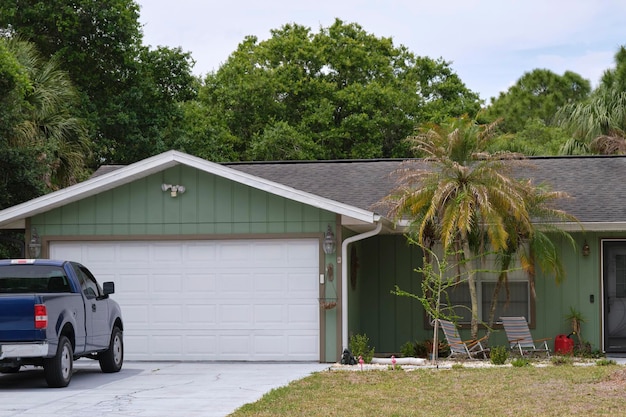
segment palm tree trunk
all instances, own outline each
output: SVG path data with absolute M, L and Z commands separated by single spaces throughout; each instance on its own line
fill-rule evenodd
M 468 284 L 470 296 L 472 318 L 471 319 L 471 337 L 477 340 L 478 332 L 478 301 L 476 283 L 476 277 L 475 273 L 474 268 L 468 268 L 468 264 L 464 264 L 467 272 L 468 272 Z M 463 242 L 463 252 L 465 263 L 470 259 L 470 250 L 468 242 Z
M 488 329 L 487 331 L 490 335 L 490 329 L 492 329 L 495 322 L 495 312 L 497 307 L 498 301 L 499 292 L 504 285 L 507 291 L 507 297 L 506 299 L 508 304 L 509 299 L 508 290 L 509 292 L 508 283 L 508 275 L 507 271 L 509 268 L 512 260 L 512 256 L 507 256 L 503 258 L 502 264 L 500 265 L 501 271 L 498 277 L 492 296 L 488 320 Z

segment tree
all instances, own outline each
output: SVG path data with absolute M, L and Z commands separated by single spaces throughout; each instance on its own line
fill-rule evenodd
M 0 4 L 0 26 L 35 44 L 37 48 L 44 57 L 56 55 L 78 88 L 89 97 L 91 103 L 98 106 L 107 101 L 108 96 L 124 91 L 123 79 L 127 76 L 127 64 L 136 57 L 142 36 L 139 20 L 139 6 L 133 0 L 105 0 L 101 1 L 79 0 L 2 0 Z
M 410 138 L 416 150 L 426 158 L 426 162 L 411 160 L 404 163 L 396 173 L 398 177 L 397 186 L 382 202 L 388 205 L 390 215 L 397 219 L 408 217 L 419 244 L 429 248 L 434 240 L 440 243 L 444 253 L 461 253 L 463 259 L 467 260 L 481 256 L 488 251 L 512 255 L 521 247 L 521 238 L 532 238 L 535 234 L 531 214 L 553 214 L 542 205 L 535 203 L 545 196 L 529 182 L 515 179 L 513 169 L 521 155 L 508 153 L 490 154 L 484 151 L 496 128 L 495 124 L 479 125 L 469 118 L 457 118 L 440 125 L 428 125 L 421 128 L 417 136 Z M 471 302 L 472 317 L 471 322 L 472 337 L 476 338 L 478 331 L 478 308 L 475 271 L 467 270 L 467 280 Z
M 191 74 L 193 63 L 191 56 L 177 48 L 158 48 L 152 51 L 143 46 L 138 4 L 132 0 L 106 0 L 102 1 L 80 0 L 18 0 L 14 1 L 2 0 L 0 4 L 0 30 L 33 42 L 46 59 L 54 58 L 69 75 L 79 92 L 81 100 L 81 118 L 87 120 L 94 149 L 93 166 L 103 163 L 131 163 L 167 149 L 179 134 L 183 117 L 177 102 L 195 96 L 197 82 Z
M 572 135 L 571 139 L 564 145 L 561 151 L 564 154 L 582 154 L 590 152 L 604 154 L 626 154 L 626 48 L 622 45 L 615 56 L 616 65 L 615 69 L 605 71 L 600 84 L 592 93 L 588 99 L 580 103 L 571 103 L 561 108 L 557 115 L 557 122 Z
M 184 131 L 184 110 L 180 104 L 196 97 L 199 82 L 191 73 L 193 61 L 189 53 L 184 52 L 179 48 L 169 48 L 159 47 L 153 50 L 142 47 L 136 61 L 127 64 L 128 77 L 125 81 L 125 90 L 99 108 L 100 115 L 99 138 L 96 143 L 99 159 L 124 164 L 132 163 L 172 148 Z
M 526 73 L 511 87 L 505 92 L 500 93 L 498 98 L 492 100 L 490 105 L 487 109 L 486 114 L 491 120 L 502 119 L 499 128 L 506 133 L 522 132 L 528 123 L 538 120 L 547 125 L 551 124 L 557 110 L 566 104 L 577 103 L 587 98 L 591 90 L 590 82 L 574 72 L 567 71 L 561 76 L 546 69 L 536 69 Z
M 513 133 L 499 135 L 493 138 L 487 149 L 489 152 L 494 153 L 502 151 L 518 153 L 527 156 L 538 156 L 559 155 L 563 144 L 567 142 L 569 136 L 562 128 L 546 124 L 542 119 L 530 119 L 526 121 L 523 130 Z
M 55 189 L 73 184 L 85 177 L 85 160 L 89 155 L 89 143 L 84 122 L 76 116 L 77 94 L 67 74 L 60 69 L 56 59 L 45 60 L 38 53 L 33 44 L 15 38 L 7 40 L 0 38 L 0 43 L 14 56 L 15 60 L 20 66 L 19 73 L 26 77 L 25 88 L 17 87 L 5 97 L 5 105 L 15 109 L 12 122 L 4 125 L 5 132 L 3 146 L 7 148 L 21 148 L 27 150 L 23 155 L 33 152 L 37 152 L 36 162 L 46 167 L 46 173 L 41 177 L 50 191 Z
M 390 39 L 376 37 L 367 33 L 358 24 L 347 24 L 337 19 L 332 25 L 314 34 L 308 28 L 293 23 L 272 31 L 272 38 L 262 42 L 249 35 L 216 72 L 208 75 L 200 92 L 200 101 L 211 114 L 223 118 L 231 135 L 236 138 L 235 151 L 243 159 L 279 157 L 321 159 L 370 158 L 406 155 L 408 150 L 401 140 L 413 132 L 416 123 L 431 120 L 438 121 L 447 115 L 476 114 L 480 104 L 478 96 L 466 88 L 445 61 L 413 56 L 405 47 L 395 47 Z M 295 152 L 289 150 L 291 144 L 281 143 L 287 148 L 270 153 L 258 151 L 275 135 L 277 127 L 298 141 Z

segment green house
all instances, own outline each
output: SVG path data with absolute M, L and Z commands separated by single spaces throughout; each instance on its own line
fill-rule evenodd
M 419 294 L 422 253 L 406 241 L 404 224 L 395 224 L 375 207 L 394 185 L 389 174 L 399 167 L 401 160 L 322 161 L 218 164 L 175 151 L 170 151 L 127 166 L 103 166 L 90 180 L 0 211 L 0 229 L 24 230 L 27 237 L 26 256 L 71 259 L 85 264 L 100 281 L 116 281 L 116 300 L 121 304 L 125 318 L 126 359 L 134 360 L 337 361 L 351 334 L 367 334 L 378 355 L 397 353 L 404 342 L 430 339 L 432 330 L 418 301 L 390 293 L 396 287 Z M 572 307 L 585 317 L 581 336 L 595 349 L 610 352 L 626 352 L 626 208 L 619 190 L 626 189 L 624 157 L 559 157 L 531 159 L 532 167 L 522 174 L 571 195 L 558 206 L 576 217 L 581 223 L 563 223 L 558 226 L 573 233 L 577 247 L 558 241 L 567 277 L 560 285 L 539 269 L 533 284 L 524 273 L 511 273 L 511 302 L 500 305 L 499 315 L 525 315 L 536 338 L 553 337 L 571 332 L 566 316 Z M 486 317 L 495 278 L 484 273 L 477 278 L 481 316 Z M 507 342 L 501 330 L 490 338 L 491 346 Z M 462 291 L 453 296 L 458 303 L 467 302 Z

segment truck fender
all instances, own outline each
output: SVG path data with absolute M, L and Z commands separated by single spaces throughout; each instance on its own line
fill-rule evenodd
M 64 331 L 67 333 L 68 325 L 71 330 L 71 334 L 66 334 L 72 345 L 72 346 L 76 348 L 76 336 L 75 332 L 77 328 L 76 318 L 79 313 L 66 308 L 62 310 L 57 319 L 54 330 L 55 330 L 55 344 L 57 344 L 58 340 Z M 84 349 L 84 345 L 82 348 Z

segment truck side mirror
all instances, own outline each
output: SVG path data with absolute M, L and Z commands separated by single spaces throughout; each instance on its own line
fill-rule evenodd
M 106 295 L 113 294 L 115 291 L 115 286 L 114 282 L 104 282 L 103 285 L 103 294 Z

